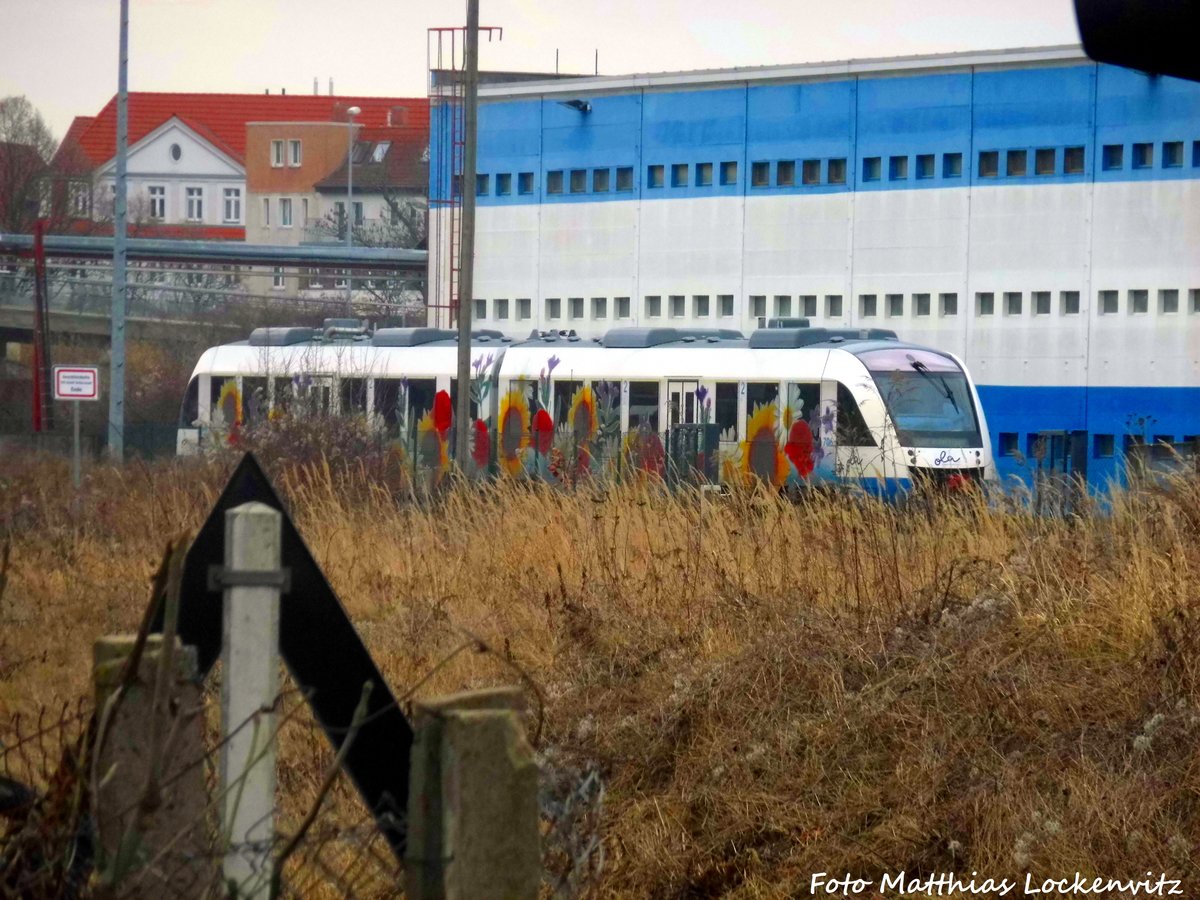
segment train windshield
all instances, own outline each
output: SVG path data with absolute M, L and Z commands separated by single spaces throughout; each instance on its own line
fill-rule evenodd
M 907 447 L 981 447 L 979 423 L 966 375 L 952 359 L 937 353 L 914 349 L 898 348 L 862 353 L 860 358 L 870 371 L 896 427 L 900 444 Z

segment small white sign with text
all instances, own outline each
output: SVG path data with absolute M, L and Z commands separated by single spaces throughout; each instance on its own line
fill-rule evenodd
M 99 388 L 98 367 L 88 366 L 74 366 L 61 365 L 53 367 L 54 400 L 98 400 Z

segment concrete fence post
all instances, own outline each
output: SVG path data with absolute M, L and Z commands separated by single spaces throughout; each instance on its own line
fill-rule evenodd
M 220 758 L 221 832 L 227 842 L 223 873 L 226 883 L 236 884 L 239 898 L 265 897 L 269 893 L 276 789 L 275 704 L 278 695 L 279 607 L 285 576 L 280 570 L 281 513 L 262 503 L 250 502 L 226 511 L 224 569 L 210 572 L 210 585 L 223 587 L 223 620 L 221 721 L 223 741 Z
M 122 682 L 125 667 L 137 640 L 133 634 L 101 637 L 94 644 L 93 676 L 97 709 L 103 724 L 94 771 L 96 777 L 94 804 L 98 845 L 101 850 L 101 871 L 123 897 L 194 896 L 209 889 L 217 872 L 211 852 L 207 786 L 202 762 L 205 755 L 203 705 L 194 648 L 175 645 L 171 663 L 174 672 L 164 685 L 166 693 L 159 706 L 163 719 L 155 729 L 154 687 L 163 651 L 162 635 L 149 635 L 139 663 L 120 700 L 110 707 L 110 699 Z M 166 735 L 155 760 L 154 734 Z
M 497 898 L 537 898 L 540 879 L 538 772 L 518 715 L 523 699 L 518 688 L 463 693 L 415 705 L 415 740 L 411 761 L 406 860 L 406 897 L 410 900 Z

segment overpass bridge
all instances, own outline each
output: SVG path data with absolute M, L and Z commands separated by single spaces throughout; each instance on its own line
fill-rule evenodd
M 129 262 L 126 310 L 127 338 L 180 343 L 215 343 L 240 337 L 257 325 L 300 323 L 332 316 L 363 315 L 390 318 L 421 306 L 428 254 L 423 250 L 322 245 L 276 246 L 223 241 L 189 241 L 135 238 L 127 241 Z M 110 332 L 112 238 L 53 235 L 44 238 L 48 290 L 49 330 L 56 337 L 108 345 Z M 34 317 L 33 236 L 0 234 L 0 341 L 26 343 L 33 341 Z

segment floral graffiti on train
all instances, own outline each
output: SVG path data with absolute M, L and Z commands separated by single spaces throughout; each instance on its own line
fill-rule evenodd
M 811 483 L 835 478 L 836 455 L 834 451 L 835 413 L 832 404 L 826 404 L 823 410 L 819 402 L 805 402 L 798 392 L 792 392 L 780 413 L 775 400 L 756 405 L 747 417 L 746 438 L 733 451 L 726 453 L 722 461 L 722 479 L 730 483 L 751 484 L 761 482 L 776 488 Z

